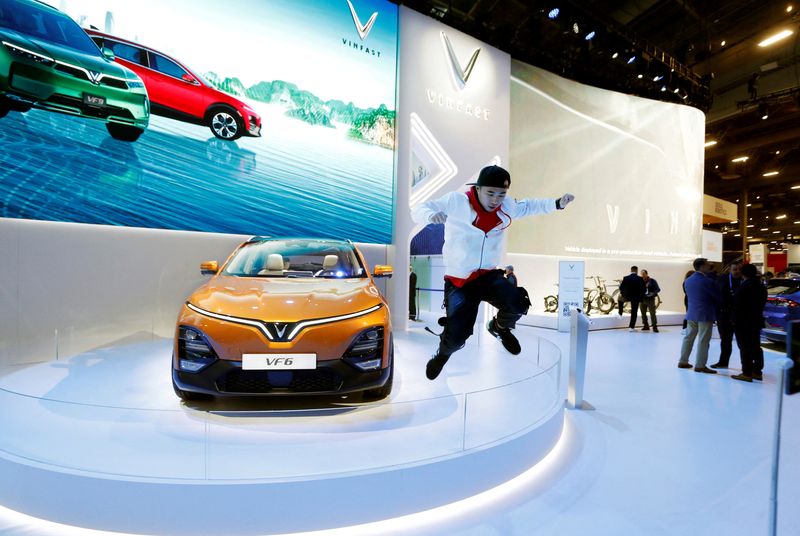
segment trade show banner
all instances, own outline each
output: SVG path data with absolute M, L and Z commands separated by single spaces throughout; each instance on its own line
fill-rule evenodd
M 398 119 L 397 209 L 395 226 L 395 266 L 407 266 L 410 239 L 421 229 L 410 221 L 410 207 L 454 190 L 466 189 L 465 184 L 475 180 L 481 168 L 490 164 L 508 165 L 510 55 L 440 23 L 432 18 L 401 6 L 400 11 L 400 50 L 399 108 L 402 112 Z M 396 278 L 393 282 L 392 299 L 400 304 L 408 294 L 407 282 Z M 405 322 L 407 316 L 397 307 L 395 313 L 398 322 Z
M 572 309 L 583 309 L 584 293 L 584 261 L 569 260 L 559 262 L 558 318 L 558 331 L 563 332 L 569 332 L 571 323 L 571 313 Z
M 568 191 L 576 196 L 576 201 L 557 217 L 544 223 L 540 218 L 523 219 L 509 229 L 509 252 L 586 258 L 672 260 L 690 259 L 700 255 L 703 206 L 703 166 L 704 114 L 695 108 L 625 95 L 573 82 L 543 70 L 515 61 L 512 65 L 511 92 L 511 169 L 513 179 L 511 193 L 516 197 L 558 197 Z
M 311 235 L 385 244 L 392 238 L 398 7 L 386 0 L 139 0 L 47 0 L 53 8 L 34 2 L 13 2 L 11 10 L 0 17 L 0 92 L 7 97 L 0 100 L 0 217 L 180 230 L 278 236 Z
M 702 229 L 702 256 L 713 262 L 723 262 L 723 237 L 722 233 Z

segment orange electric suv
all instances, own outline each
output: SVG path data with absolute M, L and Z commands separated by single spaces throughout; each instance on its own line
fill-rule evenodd
M 314 239 L 271 239 L 254 237 L 238 247 L 219 269 L 215 260 L 203 263 L 200 270 L 214 276 L 189 296 L 178 317 L 174 346 L 172 378 L 176 394 L 184 400 L 223 396 L 325 395 L 363 392 L 365 398 L 379 399 L 390 395 L 393 377 L 393 343 L 388 305 L 372 279 L 391 276 L 392 267 L 377 265 L 371 275 L 360 251 L 349 241 Z

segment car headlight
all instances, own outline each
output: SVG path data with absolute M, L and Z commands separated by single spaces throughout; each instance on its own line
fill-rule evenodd
M 136 79 L 137 80 L 126 80 L 127 86 L 131 89 L 138 89 L 143 88 L 145 87 L 144 83 L 140 80 Z
M 50 66 L 55 64 L 55 60 L 48 56 L 38 53 L 2 40 L 2 44 L 13 54 L 45 65 Z
M 216 354 L 200 331 L 190 327 L 184 326 L 180 326 L 178 330 L 178 356 L 179 366 L 182 371 L 191 372 L 197 372 L 205 368 L 218 359 Z
M 346 352 L 342 358 L 346 362 L 362 371 L 370 371 L 379 369 L 381 365 L 383 351 L 384 333 L 384 328 L 381 326 L 370 328 L 362 332 Z

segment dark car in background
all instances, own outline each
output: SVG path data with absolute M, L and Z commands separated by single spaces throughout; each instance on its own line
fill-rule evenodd
M 146 46 L 91 29 L 85 29 L 98 46 L 114 51 L 116 61 L 139 75 L 146 86 L 154 114 L 209 127 L 215 136 L 224 140 L 235 140 L 242 136 L 260 137 L 261 133 L 261 118 L 257 112 L 239 99 L 214 87 L 202 77 L 177 60 Z
M 25 112 L 34 108 L 105 121 L 110 136 L 125 141 L 135 141 L 147 127 L 149 120 L 149 104 L 144 83 L 133 71 L 113 61 L 113 52 L 101 50 L 71 18 L 54 8 L 34 0 L 0 0 L 0 119 L 12 111 Z
M 764 312 L 765 327 L 761 332 L 768 340 L 778 342 L 786 342 L 786 332 L 789 322 L 800 319 L 800 278 L 792 278 L 790 279 L 771 279 L 768 284 L 768 297 Z

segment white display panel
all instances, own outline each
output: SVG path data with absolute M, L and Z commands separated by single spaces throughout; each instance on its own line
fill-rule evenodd
M 576 83 L 519 62 L 512 62 L 511 101 L 511 194 L 515 197 L 558 197 L 567 192 L 575 194 L 577 201 L 558 217 L 548 220 L 545 233 L 540 219 L 529 219 L 516 222 L 510 229 L 509 252 L 565 256 L 611 258 L 686 259 L 699 256 L 701 248 L 704 116 L 698 109 L 629 96 Z
M 706 230 L 702 230 L 702 256 L 713 262 L 722 262 L 723 242 L 723 237 L 722 233 Z

